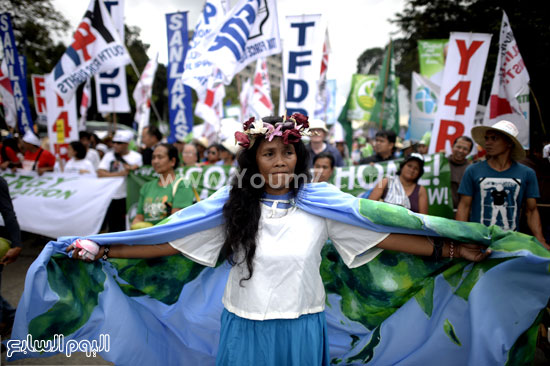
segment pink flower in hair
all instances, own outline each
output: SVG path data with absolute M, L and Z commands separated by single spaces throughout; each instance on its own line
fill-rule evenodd
M 268 140 L 270 142 L 272 141 L 274 137 L 279 136 L 279 137 L 283 135 L 282 130 L 281 132 L 282 127 L 282 123 L 281 122 L 274 130 L 272 126 L 272 130 L 273 129 L 269 135 Z

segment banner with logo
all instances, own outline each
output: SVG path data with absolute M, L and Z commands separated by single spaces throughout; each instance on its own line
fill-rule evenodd
M 96 103 L 98 112 L 103 113 L 127 113 L 131 112 L 128 96 L 126 73 L 125 67 L 119 67 L 114 69 L 105 71 L 95 75 Z M 124 41 L 125 37 L 124 24 L 124 12 L 125 0 L 101 0 L 104 4 L 111 18 L 113 26 L 117 31 L 120 40 Z
M 529 85 L 530 78 L 526 67 L 521 55 L 507 16 L 503 10 L 503 16 L 501 26 L 497 62 L 490 96 L 483 124 L 487 126 L 491 126 L 503 119 L 510 121 L 516 126 L 519 132 L 517 139 L 522 144 L 525 149 L 529 149 L 529 133 L 530 129 L 529 120 Z
M 443 154 L 425 155 L 424 174 L 418 183 L 425 186 L 428 194 L 429 214 L 449 218 L 453 217 L 452 201 L 450 187 L 450 168 L 448 160 Z M 386 176 L 395 176 L 401 159 L 373 164 L 347 167 L 337 167 L 330 182 L 343 191 L 359 197 L 367 197 L 371 190 Z M 176 170 L 176 175 L 184 177 L 191 187 L 195 188 L 201 200 L 209 196 L 222 187 L 229 184 L 230 180 L 236 172 L 236 168 L 228 166 L 212 166 L 210 167 L 181 167 Z M 135 216 L 141 186 L 157 176 L 152 167 L 144 166 L 129 174 L 127 182 L 127 207 L 130 220 Z
M 433 129 L 431 135 L 429 150 L 430 154 L 444 150 L 448 153 L 452 152 L 451 147 L 455 139 L 463 135 L 470 136 L 470 131 L 473 126 L 483 75 L 491 38 L 491 34 L 452 32 L 449 43 L 448 56 L 445 63 L 444 76 Z
M 191 90 L 189 86 L 183 84 L 182 75 L 184 71 L 184 63 L 189 54 L 189 50 L 187 16 L 187 12 L 165 14 L 167 27 L 168 53 L 167 78 L 168 90 L 170 135 L 168 137 L 168 142 L 173 143 L 177 141 L 181 141 L 192 131 L 193 125 L 193 115 L 191 95 Z
M 413 71 L 412 76 L 411 101 L 410 114 L 409 139 L 415 141 L 421 140 L 425 133 L 429 131 L 432 131 L 437 110 L 440 87 L 425 77 Z
M 47 126 L 47 121 L 46 98 L 46 84 L 45 80 L 46 76 L 33 74 L 31 76 L 31 81 L 35 105 L 35 110 L 37 114 L 37 118 L 36 120 L 39 125 Z
M 284 35 L 285 43 L 284 51 L 282 55 L 283 81 L 284 86 L 281 90 L 285 95 L 285 109 L 288 116 L 296 112 L 311 116 L 315 114 L 319 75 L 319 69 L 322 59 L 323 43 L 325 39 L 325 24 L 321 15 L 299 15 L 297 16 L 286 16 L 285 21 Z
M 419 40 L 418 43 L 420 74 L 439 86 L 441 85 L 443 77 L 443 72 L 445 64 L 446 50 L 449 40 L 447 39 L 433 39 L 429 40 Z
M 4 59 L 6 63 L 7 75 L 10 81 L 15 103 L 15 107 L 19 132 L 23 135 L 29 129 L 34 131 L 32 118 L 30 108 L 27 97 L 27 93 L 26 80 L 16 46 L 11 19 L 10 13 L 0 13 L 0 39 L 2 40 Z
M 4 117 L 6 124 L 10 127 L 15 128 L 17 121 L 17 113 L 16 106 L 10 79 L 9 80 L 7 66 L 5 58 L 1 61 L 0 70 L 0 97 L 4 110 Z
M 79 140 L 79 133 L 77 113 L 77 107 L 76 98 L 66 101 L 59 97 L 53 89 L 46 86 L 46 107 L 47 119 L 48 135 L 50 146 L 50 150 L 55 156 L 65 160 L 69 160 L 68 153 L 68 146 L 70 142 Z
M 376 101 L 374 95 L 374 91 L 378 82 L 378 75 L 371 75 L 353 74 L 347 105 L 347 117 L 349 120 L 368 121 L 370 120 L 372 111 Z
M 120 39 L 118 33 L 111 20 L 102 0 L 91 0 L 88 9 L 74 34 L 72 43 L 67 49 L 50 74 L 47 80 L 48 85 L 62 98 L 67 101 L 71 99 L 76 91 L 78 86 L 92 76 L 102 72 L 126 65 L 130 62 L 130 58 L 123 43 Z
M 224 0 L 207 0 L 195 26 L 192 40 L 190 41 L 186 56 L 183 58 L 184 62 L 183 73 L 181 76 L 184 84 L 194 89 L 199 97 L 204 96 L 207 86 L 208 79 L 212 77 L 216 79 L 216 84 L 223 82 L 223 77 L 220 72 L 215 73 L 213 64 L 204 57 L 204 50 L 198 46 L 203 46 L 208 41 L 207 36 L 215 30 L 217 26 L 223 22 L 229 7 L 228 1 Z
M 100 229 L 108 207 L 115 192 L 124 182 L 124 178 L 99 178 L 87 176 L 62 173 L 45 173 L 40 177 L 34 172 L 25 172 L 19 171 L 15 173 L 4 171 L 0 174 L 7 182 L 14 207 L 21 230 L 53 238 L 57 238 L 61 236 L 85 236 L 99 233 Z

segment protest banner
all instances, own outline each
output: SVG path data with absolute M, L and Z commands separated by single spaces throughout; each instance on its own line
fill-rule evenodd
M 436 115 L 440 91 L 440 87 L 436 84 L 432 82 L 427 78 L 413 71 L 412 76 L 411 99 L 410 115 L 409 138 L 410 140 L 417 141 L 421 140 L 425 133 L 432 131 Z
M 27 96 L 26 80 L 24 70 L 21 66 L 21 62 L 15 42 L 10 13 L 0 13 L 0 38 L 2 41 L 4 59 L 6 63 L 7 71 L 6 73 L 10 81 L 15 104 L 19 132 L 24 135 L 27 130 L 33 131 L 33 123 Z
M 424 174 L 418 183 L 425 186 L 428 194 L 429 214 L 449 218 L 453 217 L 452 201 L 450 187 L 450 168 L 448 160 L 443 154 L 425 155 Z M 398 170 L 400 159 L 364 166 L 336 167 L 331 182 L 342 191 L 360 197 L 364 197 L 386 176 L 394 176 Z M 225 166 L 213 166 L 211 167 L 181 167 L 176 170 L 176 176 L 184 177 L 189 187 L 194 187 L 202 200 L 206 198 L 222 187 L 230 183 L 230 179 L 237 171 L 235 167 Z M 139 198 L 139 190 L 142 185 L 157 177 L 151 166 L 144 166 L 129 174 L 127 182 L 127 210 L 131 221 L 133 219 Z
M 421 75 L 427 78 L 432 82 L 439 86 L 441 85 L 443 77 L 443 72 L 445 63 L 445 59 L 447 51 L 446 49 L 449 41 L 448 39 L 432 39 L 430 40 L 419 40 L 418 44 L 420 75 Z
M 169 143 L 173 143 L 177 141 L 181 141 L 192 131 L 193 125 L 193 119 L 191 95 L 191 90 L 189 86 L 183 84 L 182 75 L 184 71 L 184 63 L 189 53 L 188 31 L 187 18 L 187 12 L 178 12 L 165 15 L 166 19 L 168 50 L 167 80 L 169 107 L 169 116 L 170 134 L 167 139 Z
M 99 178 L 75 174 L 57 173 L 48 173 L 38 176 L 35 172 L 19 171 L 15 172 L 3 171 L 0 175 L 7 181 L 14 207 L 21 230 L 53 238 L 76 235 L 84 236 L 98 233 L 113 195 L 119 187 L 124 182 L 123 178 Z
M 378 82 L 378 75 L 371 75 L 353 74 L 352 79 L 351 86 L 347 101 L 347 119 L 361 121 L 369 121 L 371 116 L 372 111 L 376 102 L 374 95 L 374 91 Z
M 131 112 L 128 96 L 126 73 L 125 67 L 118 67 L 95 75 L 96 103 L 98 112 L 103 113 L 127 113 Z M 124 10 L 125 0 L 102 0 L 111 18 L 113 25 L 117 32 L 121 40 L 125 40 L 124 23 Z
M 452 152 L 451 147 L 455 139 L 463 135 L 470 136 L 470 131 L 473 125 L 480 91 L 485 64 L 487 57 L 491 38 L 491 34 L 452 32 L 450 38 L 448 56 L 446 60 L 442 86 L 434 126 L 432 131 L 429 149 L 430 154 L 444 150 L 448 153 Z
M 323 53 L 323 43 L 325 39 L 325 28 L 321 15 L 286 16 L 284 29 L 285 47 L 282 55 L 283 81 L 283 90 L 286 114 L 290 115 L 297 112 L 314 117 L 316 108 L 319 74 Z

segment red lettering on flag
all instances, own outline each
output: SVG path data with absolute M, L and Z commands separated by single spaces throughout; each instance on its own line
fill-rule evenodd
M 214 90 L 208 89 L 207 90 L 204 103 L 205 104 L 210 107 L 212 107 L 214 103 L 214 98 L 215 94 Z
M 506 98 L 501 98 L 500 99 L 498 95 L 491 95 L 490 98 L 490 118 L 492 119 L 497 117 L 501 115 L 514 113 L 513 112 L 512 108 L 509 102 Z
M 473 41 L 469 48 L 466 47 L 465 40 L 457 39 L 456 41 L 461 58 L 460 62 L 459 73 L 461 75 L 466 75 L 469 66 L 469 62 L 474 53 L 478 50 L 483 43 L 482 41 Z
M 464 131 L 464 126 L 461 122 L 457 121 L 453 121 L 441 119 L 440 126 L 436 144 L 435 152 L 445 150 L 445 145 L 448 140 L 451 145 L 459 137 L 463 135 Z M 454 132 L 451 130 L 454 129 Z
M 87 61 L 91 58 L 90 54 L 88 53 L 87 46 L 95 41 L 96 37 L 92 33 L 90 29 L 90 25 L 85 22 L 81 22 L 74 35 L 74 40 L 71 46 L 76 50 L 74 51 L 82 50 L 83 54 L 84 60 Z

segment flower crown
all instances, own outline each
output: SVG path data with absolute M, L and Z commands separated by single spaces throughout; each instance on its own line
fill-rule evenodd
M 299 142 L 303 136 L 310 136 L 309 128 L 308 117 L 300 113 L 296 113 L 287 118 L 283 116 L 283 120 L 274 124 L 260 120 L 257 122 L 253 116 L 243 124 L 244 133 L 239 131 L 235 133 L 236 142 L 243 147 L 248 149 L 253 146 L 255 141 L 258 136 L 263 135 L 267 141 L 272 141 L 274 137 L 282 137 L 284 145 Z

